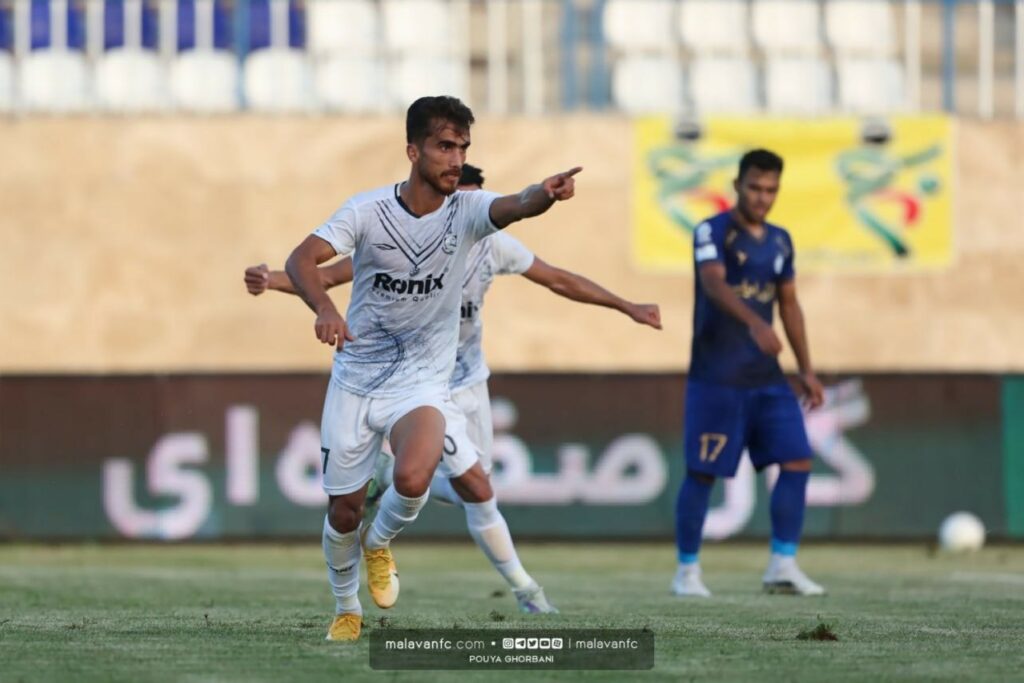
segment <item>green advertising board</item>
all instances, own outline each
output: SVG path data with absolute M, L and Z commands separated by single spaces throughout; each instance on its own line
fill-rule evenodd
M 319 375 L 181 375 L 177 376 L 0 377 L 0 537 L 23 539 L 207 539 L 313 537 L 320 534 L 326 498 L 320 487 L 320 414 L 327 378 Z M 871 375 L 831 379 L 826 406 L 806 416 L 807 430 L 818 457 L 809 486 L 806 532 L 809 537 L 887 539 L 932 537 L 945 515 L 961 509 L 978 514 L 995 537 L 1024 537 L 1024 380 L 1018 377 Z M 680 375 L 523 375 L 496 375 L 490 382 L 495 428 L 495 491 L 511 527 L 519 537 L 668 538 L 673 532 L 675 495 L 683 475 L 681 432 L 685 378 Z M 717 486 L 705 531 L 710 538 L 765 537 L 769 530 L 767 503 L 774 472 L 755 473 L 745 462 L 735 478 Z M 460 509 L 431 503 L 407 533 L 431 538 L 466 535 Z

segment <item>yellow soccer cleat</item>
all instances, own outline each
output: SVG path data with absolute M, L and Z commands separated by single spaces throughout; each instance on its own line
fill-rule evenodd
M 329 629 L 326 640 L 331 641 L 354 641 L 358 639 L 360 635 L 362 622 L 362 616 L 357 613 L 345 613 L 336 615 Z
M 391 608 L 397 600 L 399 593 L 399 583 L 397 569 L 393 557 L 389 548 L 369 549 L 365 547 L 365 537 L 369 527 L 362 534 L 363 546 L 363 553 L 366 563 L 368 588 L 372 598 L 377 606 L 383 609 Z

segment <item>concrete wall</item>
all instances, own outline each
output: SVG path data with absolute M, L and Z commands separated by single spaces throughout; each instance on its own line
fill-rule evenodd
M 36 119 L 0 123 L 0 372 L 69 372 L 227 370 L 312 370 L 329 368 L 330 352 L 312 336 L 313 315 L 297 300 L 273 293 L 254 300 L 241 285 L 244 266 L 263 261 L 280 268 L 291 248 L 353 192 L 402 179 L 407 173 L 401 119 L 269 118 L 251 117 L 204 119 Z M 470 160 L 486 169 L 489 188 L 512 192 L 551 173 L 580 163 L 577 198 L 539 219 L 510 228 L 546 261 L 586 274 L 626 297 L 661 303 L 666 331 L 657 334 L 611 312 L 566 302 L 519 277 L 502 278 L 493 288 L 485 310 L 487 351 L 493 368 L 508 370 L 679 370 L 687 364 L 692 294 L 690 277 L 641 273 L 630 261 L 629 171 L 632 140 L 626 119 L 579 116 L 549 119 L 484 120 L 475 127 Z M 799 283 L 817 366 L 824 370 L 1024 370 L 1024 295 L 1019 285 L 1024 246 L 1020 199 L 1024 185 L 1024 124 L 963 122 L 958 126 L 957 263 L 947 272 L 891 276 L 802 276 Z

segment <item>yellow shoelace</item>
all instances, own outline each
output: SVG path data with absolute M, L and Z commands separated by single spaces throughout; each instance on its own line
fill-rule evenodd
M 390 583 L 390 579 L 392 559 L 390 553 L 387 549 L 364 550 L 366 559 L 370 582 L 381 587 L 385 587 Z

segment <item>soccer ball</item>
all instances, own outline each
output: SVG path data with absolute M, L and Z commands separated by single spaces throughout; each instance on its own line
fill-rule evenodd
M 985 529 L 983 524 L 977 516 L 968 512 L 957 512 L 947 517 L 941 525 L 939 532 L 939 539 L 941 547 L 946 551 L 956 553 L 974 552 L 980 550 L 983 545 L 985 537 Z

